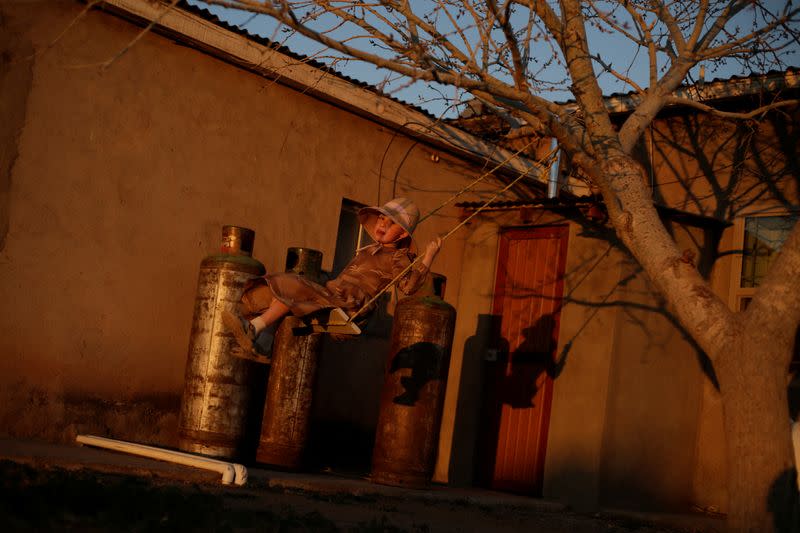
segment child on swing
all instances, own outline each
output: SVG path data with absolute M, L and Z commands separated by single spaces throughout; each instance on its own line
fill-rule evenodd
M 260 334 L 290 312 L 299 317 L 339 307 L 351 317 L 415 260 L 415 247 L 412 235 L 419 219 L 419 210 L 413 202 L 405 198 L 396 198 L 381 206 L 365 207 L 358 211 L 358 220 L 375 243 L 357 250 L 355 257 L 335 279 L 320 285 L 294 273 L 278 273 L 265 276 L 272 295 L 271 302 L 261 314 L 248 321 L 228 311 L 223 312 L 223 323 L 233 334 L 244 353 L 237 356 L 258 360 L 269 354 L 271 338 L 266 342 L 258 338 Z M 410 295 L 420 288 L 442 244 L 441 238 L 436 238 L 427 245 L 423 258 L 398 281 L 397 286 L 403 293 Z

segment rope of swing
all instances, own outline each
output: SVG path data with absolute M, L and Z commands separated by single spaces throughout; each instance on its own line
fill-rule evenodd
M 526 169 L 510 183 L 504 187 L 447 233 L 441 237 L 442 242 L 470 221 L 499 197 L 530 173 L 530 169 Z M 361 307 L 358 311 L 348 318 L 347 323 L 351 322 L 366 310 L 381 296 L 392 287 L 424 257 L 419 255 L 393 279 L 375 295 Z M 495 167 L 490 171 L 474 181 L 423 217 L 420 222 L 446 205 L 458 196 L 462 194 L 512 158 L 517 156 L 525 149 L 532 144 L 533 141 Z M 553 163 L 553 155 L 558 151 L 554 148 L 538 161 L 541 166 L 546 169 L 550 168 Z M 543 165 L 541 161 L 548 161 Z
M 517 158 L 520 154 L 532 145 L 536 141 L 532 140 L 521 148 L 507 157 L 507 158 L 497 164 L 492 168 L 484 173 L 459 191 L 454 194 L 438 206 L 420 218 L 417 222 L 418 225 L 457 198 L 491 175 L 500 168 L 513 159 Z M 539 161 L 534 161 L 535 164 L 542 166 Z

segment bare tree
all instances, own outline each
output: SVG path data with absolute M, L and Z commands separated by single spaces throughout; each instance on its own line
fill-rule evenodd
M 695 67 L 702 64 L 712 70 L 720 61 L 738 61 L 759 71 L 781 66 L 782 55 L 797 42 L 799 10 L 789 2 L 742 0 L 513 1 L 403 0 L 348 2 L 318 0 L 289 1 L 209 0 L 212 4 L 268 15 L 288 29 L 320 43 L 339 56 L 365 61 L 407 80 L 449 85 L 480 100 L 511 124 L 558 140 L 560 146 L 603 197 L 618 237 L 636 258 L 685 328 L 714 364 L 722 393 L 728 449 L 730 528 L 736 531 L 767 531 L 775 525 L 767 505 L 771 488 L 793 466 L 786 400 L 786 376 L 800 314 L 800 229 L 796 226 L 746 311 L 733 312 L 682 254 L 660 220 L 643 171 L 631 155 L 641 135 L 665 106 L 676 104 L 690 105 L 705 113 L 750 120 L 782 106 L 796 106 L 798 102 L 782 101 L 745 113 L 722 112 L 709 105 L 674 95 Z M 633 92 L 634 110 L 618 128 L 613 125 L 598 82 L 598 76 L 613 76 Z M 546 98 L 549 90 L 567 85 L 577 105 L 560 105 Z M 637 82 L 630 67 L 637 54 L 646 59 L 648 80 Z M 599 33 L 627 43 L 630 53 L 626 56 L 619 45 L 604 48 Z

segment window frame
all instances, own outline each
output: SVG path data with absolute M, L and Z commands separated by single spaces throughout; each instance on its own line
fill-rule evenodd
M 331 275 L 336 276 L 355 255 L 358 249 L 373 242 L 362 226 L 357 222 L 357 214 L 359 210 L 367 205 L 343 196 L 341 202 L 339 220 L 337 223 L 336 238 L 334 249 L 334 257 L 332 263 Z M 343 218 L 347 213 L 355 217 L 356 234 L 350 236 L 355 237 L 352 251 L 343 247 L 339 241 L 342 236 L 343 224 Z M 339 258 L 339 253 L 344 254 Z
M 729 291 L 728 302 L 731 309 L 735 312 L 743 310 L 742 305 L 742 301 L 751 299 L 759 287 L 741 287 L 742 268 L 744 259 L 745 231 L 747 218 L 791 216 L 798 216 L 798 214 L 782 209 L 781 209 L 742 213 L 733 220 L 733 235 L 732 258 Z

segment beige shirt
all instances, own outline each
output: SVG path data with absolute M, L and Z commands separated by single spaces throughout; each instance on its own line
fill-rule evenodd
M 348 264 L 337 278 L 328 282 L 323 286 L 295 274 L 275 274 L 266 276 L 274 296 L 288 306 L 294 315 L 301 316 L 326 308 L 340 307 L 351 315 L 357 311 L 412 263 L 415 257 L 407 248 L 398 248 L 393 245 L 382 245 L 377 243 L 359 250 L 355 258 Z M 418 290 L 424 282 L 429 269 L 420 262 L 403 275 L 396 285 L 400 291 L 408 295 Z

